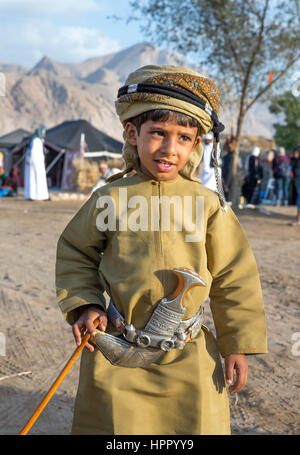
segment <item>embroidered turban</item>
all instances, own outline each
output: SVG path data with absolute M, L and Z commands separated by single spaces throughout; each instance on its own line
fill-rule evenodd
M 201 127 L 201 137 L 213 130 L 218 133 L 223 126 L 219 123 L 217 115 L 220 105 L 219 92 L 215 84 L 203 75 L 184 67 L 176 66 L 161 66 L 149 65 L 140 68 L 128 76 L 124 86 L 119 91 L 116 103 L 116 110 L 120 120 L 125 127 L 127 121 L 147 111 L 161 109 L 180 112 L 196 119 Z M 191 154 L 188 161 L 180 173 L 189 179 L 199 181 L 193 174 L 201 161 L 203 150 L 201 142 Z M 125 143 L 123 149 L 123 155 L 126 165 L 126 171 L 138 169 L 139 161 L 136 147 L 128 143 L 124 135 Z

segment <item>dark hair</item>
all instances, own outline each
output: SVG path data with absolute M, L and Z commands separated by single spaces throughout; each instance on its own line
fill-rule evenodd
M 198 121 L 192 117 L 176 111 L 159 109 L 147 111 L 141 114 L 126 121 L 126 122 L 131 122 L 136 128 L 139 135 L 142 124 L 149 120 L 156 122 L 164 122 L 169 120 L 170 118 L 175 121 L 178 125 L 182 126 L 197 127 L 197 136 L 201 136 L 201 127 Z

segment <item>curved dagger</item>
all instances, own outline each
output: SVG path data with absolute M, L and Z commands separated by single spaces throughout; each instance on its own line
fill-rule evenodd
M 207 286 L 199 274 L 185 268 L 174 268 L 173 271 L 178 277 L 178 284 L 176 288 L 167 298 L 163 298 L 158 304 L 144 330 L 138 330 L 131 324 L 126 324 L 122 315 L 120 314 L 111 301 L 109 306 L 108 313 L 111 322 L 122 332 L 125 339 L 107 334 L 98 330 L 91 336 L 91 341 L 96 345 L 112 364 L 128 367 L 140 367 L 148 365 L 160 358 L 164 351 L 168 351 L 175 346 L 182 349 L 187 338 L 184 332 L 185 328 L 192 326 L 193 322 L 197 320 L 201 312 L 201 309 L 190 319 L 182 321 L 186 309 L 183 305 L 184 297 L 187 291 L 195 286 Z

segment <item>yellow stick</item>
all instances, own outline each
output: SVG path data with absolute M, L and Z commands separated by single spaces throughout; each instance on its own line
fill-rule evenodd
M 78 357 L 90 338 L 91 334 L 86 334 L 82 341 L 80 345 L 74 352 L 65 366 L 57 378 L 52 385 L 44 398 L 38 406 L 24 427 L 18 435 L 26 435 L 50 400 L 69 371 L 72 367 Z M 95 328 L 99 325 L 99 320 L 94 321 Z

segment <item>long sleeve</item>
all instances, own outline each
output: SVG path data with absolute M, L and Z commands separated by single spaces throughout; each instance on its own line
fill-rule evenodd
M 206 244 L 208 267 L 213 279 L 210 294 L 212 313 L 216 330 L 217 341 L 220 352 L 223 357 L 230 354 L 244 354 L 267 353 L 266 324 L 261 287 L 256 262 L 252 251 L 244 233 L 236 217 L 229 207 L 227 213 L 219 208 L 208 220 Z
M 105 310 L 104 286 L 98 272 L 101 259 L 101 253 L 105 250 L 106 238 L 104 232 L 100 232 L 97 228 L 96 223 L 96 216 L 99 211 L 96 207 L 97 195 L 93 194 L 89 200 L 84 204 L 67 226 L 59 239 L 57 246 L 56 271 L 56 290 L 58 303 L 67 320 L 70 324 L 74 323 L 78 316 L 76 309 L 81 306 L 89 304 L 96 304 L 101 306 Z

